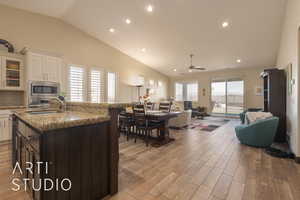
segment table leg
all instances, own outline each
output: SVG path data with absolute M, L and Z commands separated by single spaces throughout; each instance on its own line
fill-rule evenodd
M 170 138 L 169 129 L 168 124 L 169 120 L 164 120 L 162 128 L 160 128 L 160 133 L 157 141 L 152 144 L 152 146 L 156 147 L 160 147 L 161 146 L 169 143 L 175 140 L 174 138 Z

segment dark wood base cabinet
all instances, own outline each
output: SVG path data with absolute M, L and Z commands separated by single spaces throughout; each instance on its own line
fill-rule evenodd
M 34 200 L 99 200 L 112 193 L 111 185 L 117 185 L 110 180 L 117 180 L 117 173 L 115 176 L 111 174 L 111 168 L 118 168 L 118 163 L 111 163 L 110 121 L 106 121 L 99 124 L 69 128 L 46 132 L 39 132 L 15 116 L 14 115 L 13 132 L 13 166 L 19 163 L 23 172 L 23 178 L 29 179 L 27 191 L 29 192 Z M 33 163 L 32 172 L 28 169 L 28 163 Z M 62 189 L 69 189 L 69 183 L 66 179 L 71 181 L 71 187 L 67 192 Z M 50 188 L 51 184 L 54 184 L 53 188 L 47 192 L 44 188 Z M 41 188 L 38 192 L 34 190 L 39 188 L 39 183 L 41 183 Z

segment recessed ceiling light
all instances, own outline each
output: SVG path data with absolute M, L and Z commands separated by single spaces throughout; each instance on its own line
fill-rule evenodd
M 147 11 L 149 12 L 153 12 L 153 6 L 152 5 L 148 5 L 146 8 Z
M 226 21 L 222 23 L 222 27 L 225 28 L 227 28 L 229 26 L 229 22 Z
M 237 63 L 241 63 L 241 59 L 237 59 L 236 61 Z
M 174 72 L 178 71 L 176 70 L 178 69 L 173 69 Z
M 128 17 L 125 21 L 127 24 L 131 24 L 131 21 Z
M 109 30 L 112 34 L 113 32 L 114 34 L 115 30 L 114 28 L 110 28 Z
M 141 49 L 142 52 L 146 52 L 146 49 L 144 48 Z

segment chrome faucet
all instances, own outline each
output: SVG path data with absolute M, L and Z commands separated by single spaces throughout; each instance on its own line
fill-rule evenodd
M 66 105 L 65 101 L 64 101 L 57 97 L 53 97 L 53 99 L 52 97 L 50 101 L 55 100 L 60 104 L 59 108 L 59 112 L 65 112 L 66 110 Z

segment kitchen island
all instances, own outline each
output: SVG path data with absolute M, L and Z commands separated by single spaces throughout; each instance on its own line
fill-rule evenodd
M 49 112 L 39 113 L 20 111 L 13 114 L 13 167 L 19 164 L 22 173 L 20 181 L 27 183 L 27 190 L 34 200 L 82 200 L 101 199 L 108 195 L 112 195 L 117 192 L 117 185 L 118 175 L 115 169 L 118 169 L 118 141 L 116 131 L 116 127 L 112 127 L 109 115 L 104 115 L 92 113 L 68 111 L 62 113 L 56 112 Z

